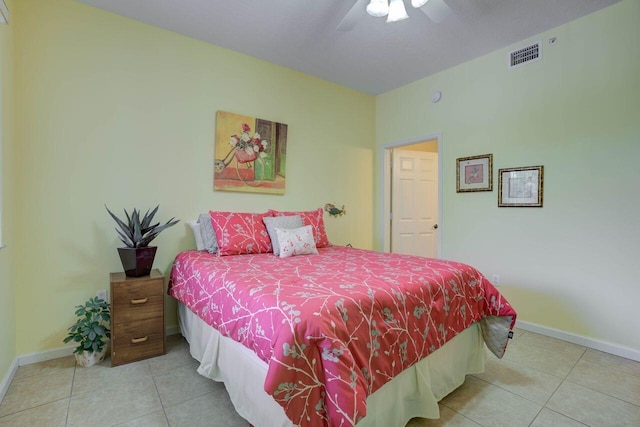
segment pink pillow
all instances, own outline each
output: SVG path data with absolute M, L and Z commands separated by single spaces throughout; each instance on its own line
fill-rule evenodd
M 313 234 L 315 239 L 316 247 L 321 248 L 331 246 L 327 236 L 323 220 L 323 208 L 319 208 L 313 211 L 293 212 L 283 212 L 269 209 L 269 213 L 273 216 L 284 216 L 297 215 L 301 217 L 304 225 L 311 225 L 313 229 Z
M 269 213 L 258 214 L 248 213 L 225 212 L 215 211 L 209 211 L 209 214 L 219 247 L 218 256 L 229 255 L 263 253 L 272 252 L 272 245 L 266 228 L 263 222 L 263 218 L 273 216 Z

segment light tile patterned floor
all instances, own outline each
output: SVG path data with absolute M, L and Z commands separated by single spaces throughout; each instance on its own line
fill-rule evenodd
M 439 420 L 412 419 L 406 427 L 461 426 L 529 426 L 533 427 L 556 426 L 640 426 L 640 363 L 518 329 L 503 360 L 490 356 L 483 374 L 468 377 L 464 384 L 440 402 L 441 416 Z M 107 361 L 91 368 L 76 368 L 73 357 L 52 360 L 19 368 L 0 407 L 0 426 L 150 426 L 175 426 L 247 427 L 248 423 L 236 414 L 223 385 L 201 377 L 196 371 L 198 364 L 190 355 L 185 341 L 178 336 L 168 337 L 168 353 L 163 356 L 114 368 Z

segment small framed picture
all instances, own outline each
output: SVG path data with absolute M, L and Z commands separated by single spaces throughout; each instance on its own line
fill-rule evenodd
M 492 168 L 493 154 L 486 154 L 477 156 L 458 158 L 457 161 L 456 178 L 457 186 L 456 188 L 457 192 L 467 192 L 492 191 L 492 185 L 493 179 Z
M 499 169 L 499 184 L 498 207 L 543 207 L 543 178 L 544 166 L 531 166 L 529 167 L 523 167 L 503 169 Z

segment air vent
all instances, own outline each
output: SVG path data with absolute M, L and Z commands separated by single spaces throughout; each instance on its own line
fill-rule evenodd
M 542 42 L 537 42 L 527 46 L 508 53 L 508 68 L 515 68 L 527 64 L 541 60 L 541 50 Z

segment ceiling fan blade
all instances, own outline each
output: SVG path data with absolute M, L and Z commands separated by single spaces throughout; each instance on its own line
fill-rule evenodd
M 454 13 L 443 0 L 428 0 L 426 4 L 419 9 L 428 16 L 433 22 L 438 23 L 442 22 L 449 16 Z
M 366 6 L 367 0 L 357 0 L 350 10 L 347 13 L 337 27 L 337 30 L 342 31 L 350 31 L 354 28 L 358 21 L 364 17 L 366 10 Z

